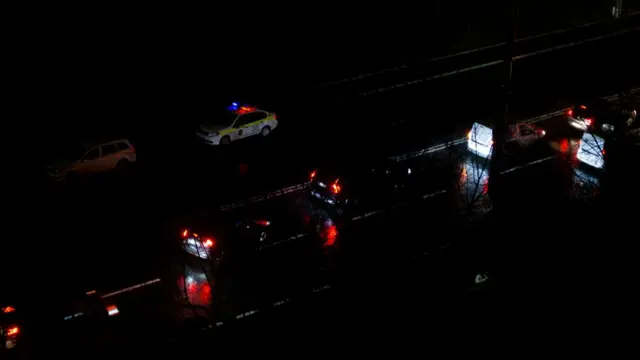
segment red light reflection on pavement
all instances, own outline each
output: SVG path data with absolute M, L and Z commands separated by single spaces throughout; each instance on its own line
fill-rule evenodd
M 324 235 L 325 243 L 324 241 L 324 246 L 332 246 L 335 244 L 338 234 L 338 233 L 337 229 L 335 225 L 330 225 L 325 231 Z
M 180 288 L 186 296 L 186 299 L 191 305 L 204 306 L 210 305 L 212 301 L 212 292 L 211 285 L 204 273 L 192 272 L 185 277 L 181 277 L 178 279 Z

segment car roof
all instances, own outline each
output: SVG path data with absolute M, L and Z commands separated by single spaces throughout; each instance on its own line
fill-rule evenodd
M 88 141 L 84 141 L 79 144 L 86 149 L 88 149 L 99 146 L 109 144 L 121 142 L 130 143 L 128 139 L 124 138 L 105 138 L 101 139 L 93 139 Z

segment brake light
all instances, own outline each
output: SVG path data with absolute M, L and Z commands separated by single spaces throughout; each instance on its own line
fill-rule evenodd
M 337 179 L 332 185 L 333 192 L 336 194 L 338 194 L 341 190 L 340 184 L 339 186 L 338 184 L 338 180 L 340 179 Z
M 15 308 L 11 307 L 12 306 L 8 306 L 3 309 L 3 313 L 10 313 L 15 311 Z
M 106 311 L 107 310 L 109 316 L 114 316 L 119 314 L 119 312 L 118 308 L 114 305 L 110 305 L 106 307 Z
M 590 126 L 592 124 L 592 120 L 591 118 L 588 118 L 584 119 L 585 124 L 588 126 Z
M 310 179 L 314 179 L 316 175 L 317 170 L 313 170 L 315 171 L 311 172 L 310 177 Z
M 203 245 L 207 248 L 211 248 L 215 246 L 215 242 L 211 239 L 208 238 L 203 241 Z
M 187 236 L 188 238 L 189 232 L 186 228 L 182 233 L 182 237 L 186 238 Z
M 7 330 L 7 336 L 16 336 L 20 331 L 19 327 L 15 326 L 11 327 Z
M 568 115 L 571 116 L 573 115 L 573 113 L 572 109 L 569 109 L 568 111 Z

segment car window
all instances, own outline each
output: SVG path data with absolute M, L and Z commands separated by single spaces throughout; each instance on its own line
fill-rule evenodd
M 240 116 L 237 121 L 236 126 L 240 125 L 244 125 L 250 123 L 264 119 L 267 115 L 266 113 L 258 111 Z
M 520 132 L 522 136 L 530 135 L 534 133 L 532 129 L 531 128 L 527 126 L 521 125 L 520 128 Z
M 99 152 L 99 148 L 96 148 L 91 150 L 85 155 L 84 160 L 94 160 L 98 158 L 100 154 Z
M 129 149 L 129 145 L 127 143 L 121 142 L 119 142 L 116 144 L 118 151 L 121 151 Z
M 118 152 L 117 148 L 115 144 L 108 144 L 102 146 L 102 156 L 107 156 L 115 153 Z

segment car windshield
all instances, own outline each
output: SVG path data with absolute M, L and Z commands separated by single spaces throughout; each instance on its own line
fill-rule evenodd
M 223 126 L 232 126 L 233 122 L 237 117 L 236 113 L 229 111 L 222 111 L 214 115 L 205 118 L 202 123 L 206 125 Z

